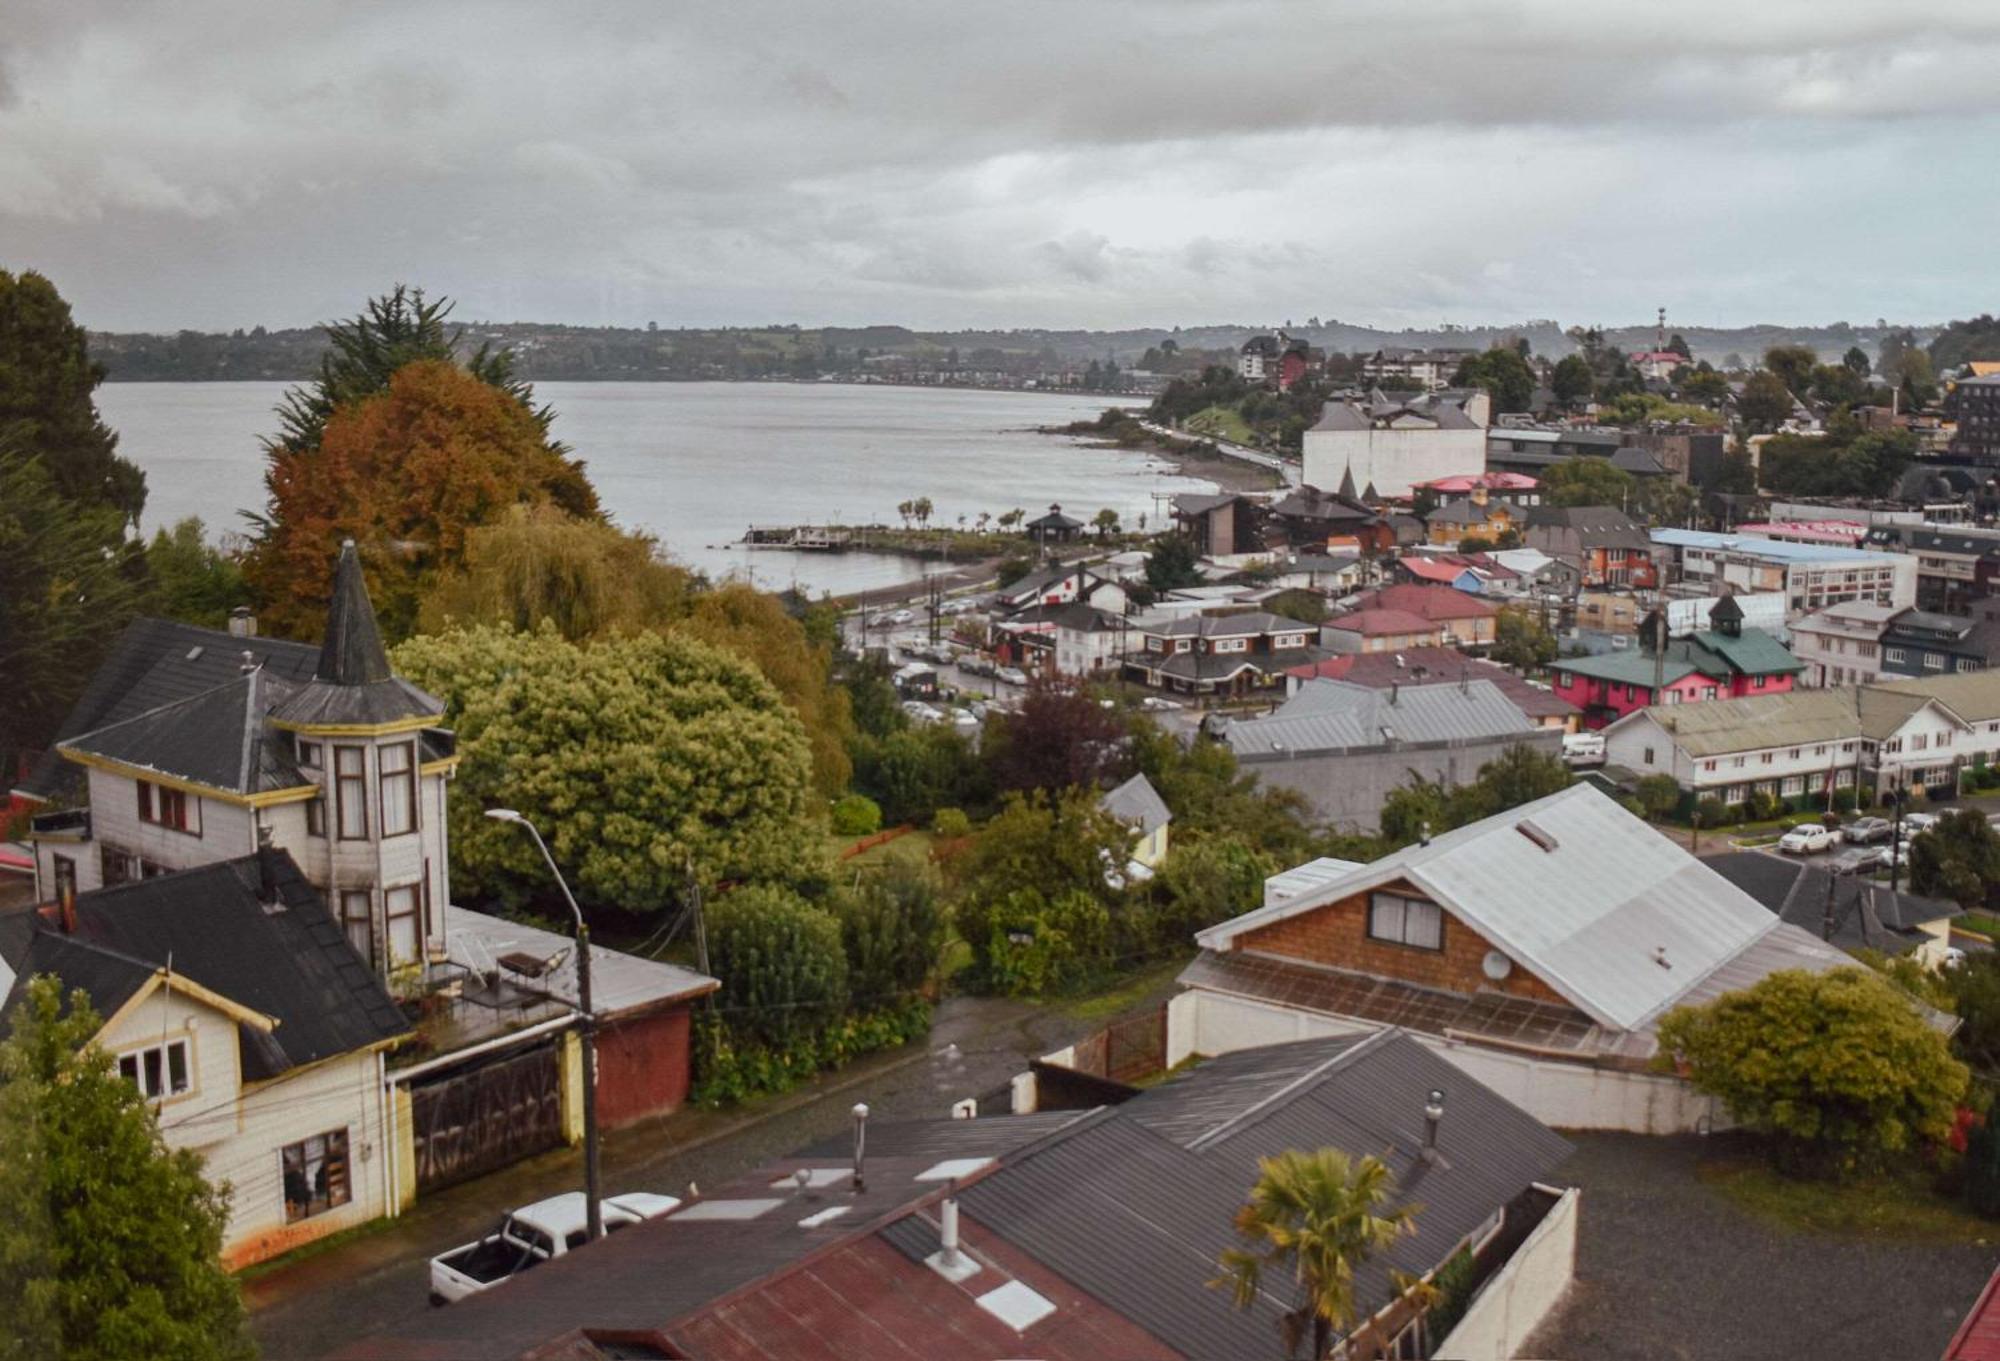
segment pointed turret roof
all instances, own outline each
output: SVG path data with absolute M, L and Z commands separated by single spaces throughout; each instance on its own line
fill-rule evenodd
M 1353 477 L 1351 463 L 1344 470 L 1342 479 L 1336 494 L 1349 500 L 1355 499 L 1357 495 L 1355 482 Z
M 1709 611 L 1710 626 L 1717 632 L 1729 636 L 1740 636 L 1745 614 L 1732 595 L 1724 594 Z
M 342 544 L 315 679 L 339 685 L 361 685 L 389 680 L 392 675 L 353 539 L 348 539 Z

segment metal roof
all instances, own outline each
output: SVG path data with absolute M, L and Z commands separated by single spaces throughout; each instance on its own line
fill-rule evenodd
M 1485 680 L 1377 689 L 1334 680 L 1311 680 L 1270 717 L 1231 722 L 1224 734 L 1238 757 L 1378 748 L 1394 743 L 1426 743 L 1480 740 L 1533 732 L 1537 726 L 1497 687 Z
M 454 959 L 480 968 L 508 953 L 523 953 L 544 961 L 563 953 L 561 965 L 534 981 L 536 987 L 573 1006 L 577 1005 L 577 978 L 573 938 L 536 927 L 449 904 L 444 911 L 448 948 Z M 688 968 L 594 945 L 591 949 L 593 1005 L 599 1015 L 614 1016 L 646 1007 L 698 997 L 719 988 L 718 981 Z
M 1267 877 L 1264 882 L 1264 904 L 1269 905 L 1288 900 L 1337 880 L 1361 868 L 1363 863 L 1329 857 L 1320 857 L 1299 866 Z
M 1098 807 L 1122 823 L 1137 826 L 1144 835 L 1149 835 L 1172 821 L 1172 815 L 1164 801 L 1144 774 L 1140 772 L 1102 796 Z
M 1198 943 L 1212 950 L 1230 950 L 1245 932 L 1396 880 L 1411 882 L 1604 1026 L 1636 1030 L 1778 925 L 1772 915 L 1753 899 L 1594 787 L 1579 785 L 1391 854 L 1316 892 L 1274 907 L 1263 908 L 1197 934 Z
M 1669 528 L 1651 530 L 1651 542 L 1664 546 L 1738 552 L 1786 563 L 1838 562 L 1855 566 L 1893 562 L 1895 555 L 1830 545 L 1774 540 L 1738 534 Z

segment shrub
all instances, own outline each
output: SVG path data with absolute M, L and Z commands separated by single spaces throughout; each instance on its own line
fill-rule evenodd
M 1765 821 L 1776 817 L 1784 810 L 1784 805 L 1778 797 L 1762 790 L 1753 790 L 1743 804 L 1743 816 L 1746 821 Z
M 1025 554 L 1015 554 L 1001 559 L 996 566 L 997 585 L 1002 588 L 1008 587 L 1034 570 L 1035 564 L 1033 557 Z
M 1834 810 L 1839 813 L 1850 814 L 1856 811 L 1857 805 L 1856 791 L 1851 787 L 1835 789 L 1833 800 Z
M 933 820 L 932 830 L 939 839 L 954 840 L 969 836 L 972 830 L 971 821 L 965 812 L 955 807 L 938 809 Z
M 1260 906 L 1264 880 L 1278 869 L 1271 859 L 1233 840 L 1206 838 L 1173 845 L 1153 883 L 1153 910 L 1143 938 L 1132 942 L 1141 951 L 1157 945 L 1184 945 L 1194 932 Z
M 1963 1191 L 1967 1203 L 1975 1212 L 1990 1218 L 2000 1218 L 2000 1134 L 1990 1117 L 1976 1121 L 1967 1133 L 1964 1160 L 1962 1165 Z
M 1700 826 L 1713 828 L 1724 826 L 1731 820 L 1728 808 L 1717 798 L 1710 796 L 1698 800 L 1693 813 L 1699 818 Z
M 899 859 L 835 898 L 847 962 L 850 1000 L 861 1009 L 875 1008 L 901 1001 L 921 990 L 928 982 L 944 936 L 944 911 L 935 874 L 928 866 Z
M 833 832 L 843 836 L 867 836 L 881 829 L 882 822 L 881 808 L 875 801 L 861 794 L 847 794 L 834 804 L 831 817 Z
M 1836 1177 L 1877 1169 L 1899 1155 L 1946 1141 L 1968 1087 L 1969 1072 L 1909 998 L 1881 976 L 1855 966 L 1820 974 L 1794 969 L 1771 974 L 1749 989 L 1728 993 L 1704 1005 L 1678 1007 L 1659 1024 L 1661 1068 L 1682 1070 L 1698 1090 L 1720 1097 L 1743 1124 L 1769 1136 L 1775 1163 L 1792 1174 Z
M 1022 889 L 1008 895 L 986 914 L 985 963 L 987 981 L 997 992 L 1019 996 L 1040 996 L 1074 989 L 1102 972 L 1109 965 L 1110 916 L 1103 904 L 1083 891 L 1067 891 L 1050 900 L 1034 889 Z
M 734 1038 L 783 1050 L 808 1046 L 821 1028 L 837 1019 L 848 1005 L 848 968 L 840 924 L 831 913 L 808 904 L 795 893 L 770 885 L 740 889 L 720 901 L 708 922 L 711 968 L 721 984 L 717 999 Z
M 1645 777 L 1637 783 L 1635 791 L 1638 802 L 1644 811 L 1644 815 L 1656 821 L 1666 819 L 1678 806 L 1682 796 L 1678 783 L 1672 775 L 1659 774 Z
M 897 1047 L 923 1037 L 930 1025 L 930 1007 L 919 997 L 843 1019 L 792 1044 L 775 1047 L 741 1037 L 717 1016 L 707 1015 L 696 1025 L 693 1040 L 694 1079 L 691 1096 L 697 1104 L 711 1107 L 741 1101 L 754 1096 L 787 1090 L 823 1069 L 875 1050 Z

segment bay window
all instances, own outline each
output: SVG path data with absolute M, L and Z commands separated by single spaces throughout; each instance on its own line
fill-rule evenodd
M 336 796 L 339 838 L 343 840 L 365 840 L 368 836 L 366 753 L 364 748 L 356 746 L 336 746 L 335 751 Z
M 405 742 L 382 747 L 378 752 L 381 835 L 386 838 L 415 831 L 417 779 L 414 758 L 414 743 Z

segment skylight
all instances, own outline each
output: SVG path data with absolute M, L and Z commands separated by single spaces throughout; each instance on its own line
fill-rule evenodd
M 917 1174 L 914 1179 L 919 1182 L 955 1180 L 990 1166 L 994 1160 L 989 1157 L 946 1159 Z
M 1055 1304 L 1028 1286 L 1018 1281 L 1012 1281 L 976 1297 L 978 1305 L 1018 1332 L 1023 1332 L 1056 1311 Z
M 758 1218 L 782 1204 L 782 1200 L 775 1198 L 744 1198 L 701 1201 L 680 1211 L 675 1217 L 678 1221 L 746 1221 Z

